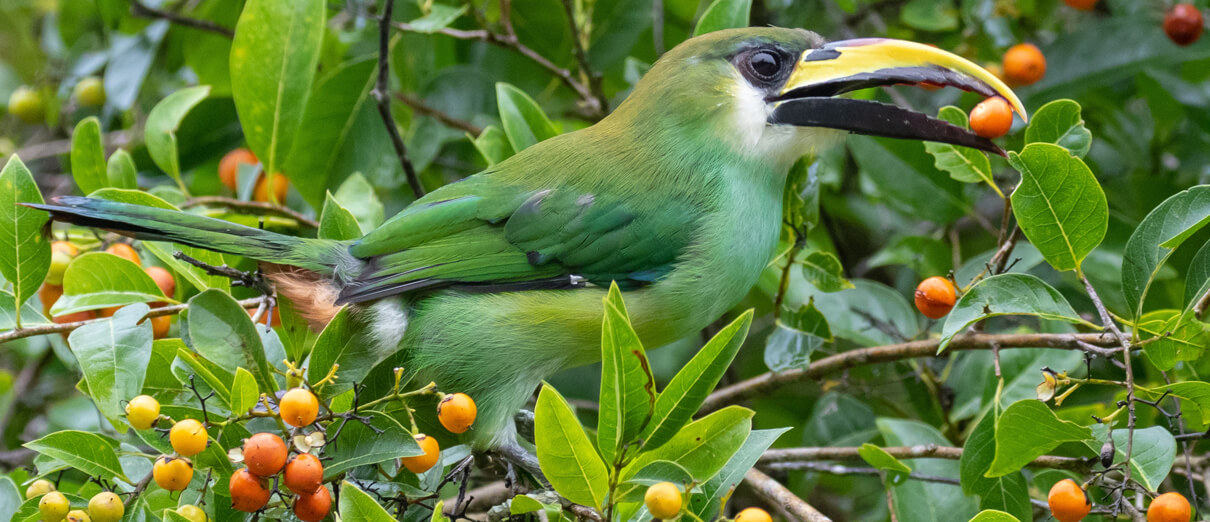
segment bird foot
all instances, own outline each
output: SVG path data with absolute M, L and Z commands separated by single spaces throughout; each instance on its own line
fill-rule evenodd
M 539 485 L 548 486 L 549 484 L 541 470 L 536 456 L 515 441 L 501 445 L 494 450 L 507 465 L 506 479 L 510 485 L 515 485 L 517 481 L 516 467 L 530 474 Z

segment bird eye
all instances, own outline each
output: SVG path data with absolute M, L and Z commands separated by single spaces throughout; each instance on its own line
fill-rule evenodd
M 775 53 L 769 51 L 761 50 L 752 54 L 749 59 L 749 69 L 759 78 L 766 81 L 774 79 L 777 75 L 781 68 L 781 58 Z

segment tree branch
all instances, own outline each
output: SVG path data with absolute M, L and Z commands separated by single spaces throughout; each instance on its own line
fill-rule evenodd
M 775 507 L 789 519 L 805 522 L 831 522 L 830 518 L 824 515 L 809 504 L 797 496 L 782 484 L 757 469 L 753 468 L 747 472 L 744 483 L 753 489 L 756 494 L 768 504 Z
M 413 165 L 408 155 L 406 146 L 403 141 L 390 110 L 389 76 L 390 26 L 395 0 L 384 0 L 384 6 L 379 23 L 379 42 L 378 75 L 375 87 L 372 91 L 379 112 L 415 198 L 419 199 L 425 192 Z
M 71 149 L 71 139 L 62 139 L 31 144 L 18 149 L 15 154 L 26 162 L 42 158 L 68 154 Z M 131 143 L 134 135 L 142 136 L 142 129 L 130 129 L 103 133 L 103 143 L 107 152 Z
M 131 13 L 135 16 L 147 18 L 158 18 L 167 20 L 174 24 L 219 34 L 227 38 L 234 38 L 234 31 L 212 21 L 188 17 L 164 10 L 153 8 L 146 5 L 140 0 L 131 0 Z
M 0 344 L 17 339 L 46 334 L 71 332 L 77 328 L 102 321 L 109 321 L 108 317 L 67 323 L 59 323 L 14 329 L 0 333 Z M 177 314 L 187 309 L 189 304 L 182 304 L 152 308 L 143 318 L 149 318 Z M 263 296 L 237 301 L 244 308 L 254 308 L 260 305 L 263 299 L 269 298 Z
M 474 136 L 478 136 L 483 130 L 483 129 L 467 121 L 452 116 L 427 104 L 423 99 L 404 93 L 394 93 L 395 99 L 411 107 L 414 111 L 423 115 L 431 117 L 446 126 L 466 132 Z
M 704 413 L 749 398 L 765 394 L 786 385 L 819 378 L 842 370 L 865 365 L 913 358 L 934 356 L 940 343 L 939 338 L 882 346 L 858 349 L 833 355 L 811 362 L 807 369 L 795 369 L 774 373 L 765 373 L 717 390 L 708 397 L 700 410 Z M 1039 334 L 971 334 L 955 337 L 948 346 L 948 350 L 974 350 L 989 349 L 994 345 L 999 345 L 1002 349 L 1036 347 L 1076 350 L 1083 350 L 1081 343 L 1102 347 L 1116 345 L 1114 341 L 1101 334 Z
M 218 196 L 202 196 L 189 199 L 182 204 L 180 208 L 189 208 L 208 205 L 221 206 L 236 210 L 247 211 L 257 211 L 291 218 L 310 228 L 319 228 L 319 222 L 301 213 L 287 207 L 266 202 L 254 201 L 243 201 L 231 198 Z
M 782 463 L 856 459 L 860 458 L 859 447 L 801 447 L 767 450 L 758 461 L 758 465 Z M 961 459 L 963 448 L 929 444 L 923 445 L 880 448 L 899 459 L 929 458 L 953 460 Z M 1071 470 L 1086 472 L 1094 465 L 1095 459 L 1054 456 L 1041 456 L 1029 464 L 1029 466 L 1047 468 Z

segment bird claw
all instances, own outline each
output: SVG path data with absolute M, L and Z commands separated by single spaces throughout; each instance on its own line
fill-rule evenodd
M 507 465 L 506 479 L 512 488 L 516 485 L 518 476 L 515 468 L 520 468 L 532 476 L 536 482 L 544 486 L 550 485 L 541 470 L 536 456 L 515 441 L 501 445 L 494 450 Z

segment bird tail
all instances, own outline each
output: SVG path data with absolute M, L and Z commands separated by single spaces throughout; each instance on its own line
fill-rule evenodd
M 330 277 L 335 275 L 342 265 L 353 261 L 347 252 L 347 245 L 341 241 L 301 238 L 236 224 L 221 220 L 178 211 L 85 197 L 62 196 L 52 199 L 50 204 L 28 204 L 27 206 L 47 211 L 54 220 L 108 230 L 141 240 L 168 241 L 220 252 L 243 256 L 270 263 L 304 268 Z

